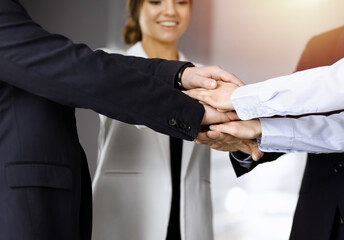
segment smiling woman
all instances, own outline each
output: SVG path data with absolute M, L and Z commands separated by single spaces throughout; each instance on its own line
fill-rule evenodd
M 213 240 L 211 195 L 210 188 L 210 148 L 159 134 L 145 127 L 128 125 L 100 115 L 100 123 L 98 165 L 93 184 L 94 198 L 94 217 L 93 240 L 111 239 L 116 240 L 129 239 L 152 240 Z M 131 47 L 126 51 L 126 55 L 174 60 L 187 61 L 178 48 L 178 41 L 187 28 L 191 14 L 192 0 L 128 0 L 129 17 L 123 31 L 124 40 Z M 157 92 L 152 88 L 152 95 Z
M 177 49 L 178 39 L 185 31 L 189 22 L 191 14 L 191 0 L 162 0 L 158 1 L 154 0 L 145 0 L 143 2 L 141 11 L 139 17 L 139 23 L 142 33 L 142 45 L 150 58 L 158 57 L 173 60 L 178 60 L 178 55 L 170 56 L 166 56 L 166 49 Z

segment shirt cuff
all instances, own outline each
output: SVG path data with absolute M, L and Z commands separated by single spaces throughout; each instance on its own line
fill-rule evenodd
M 257 115 L 257 111 L 260 107 L 260 102 L 259 98 L 257 94 L 257 84 L 250 84 L 252 85 L 247 85 L 237 88 L 233 93 L 231 97 L 231 101 L 237 114 L 240 119 L 244 120 L 248 120 L 256 117 Z
M 266 152 L 294 152 L 290 149 L 292 149 L 294 138 L 295 138 L 294 133 L 293 121 L 289 118 L 259 118 L 262 130 L 262 135 L 261 139 L 257 139 L 258 146 L 261 151 Z

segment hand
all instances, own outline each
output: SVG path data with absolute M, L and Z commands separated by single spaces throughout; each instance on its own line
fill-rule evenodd
M 206 104 L 202 103 L 204 107 L 205 111 L 201 125 L 209 125 L 218 123 L 222 123 L 236 120 L 240 120 L 235 112 L 220 112 L 215 109 L 212 107 Z
M 210 129 L 214 131 L 225 133 L 241 139 L 253 139 L 260 138 L 262 134 L 261 124 L 259 120 L 260 119 L 252 119 L 254 120 L 242 121 L 235 121 L 223 123 L 224 124 L 214 125 L 210 126 Z
M 196 143 L 201 144 L 205 144 L 214 149 L 222 151 L 234 152 L 235 151 L 240 151 L 245 153 L 251 155 L 254 161 L 258 161 L 264 154 L 259 149 L 256 140 L 242 140 L 228 134 L 218 132 L 214 131 L 209 131 L 207 132 L 199 133 L 197 138 L 195 140 Z
M 235 84 L 226 82 L 219 81 L 217 84 L 217 88 L 215 89 L 202 89 L 204 88 L 192 89 L 184 92 L 187 94 L 187 95 L 195 99 L 205 103 L 223 112 L 226 111 L 232 111 L 235 109 L 234 108 L 231 101 L 231 97 L 232 93 L 239 87 Z
M 189 67 L 184 70 L 181 81 L 184 88 L 187 89 L 201 88 L 208 89 L 213 89 L 217 87 L 217 82 L 215 81 L 220 81 L 231 82 L 239 86 L 243 86 L 245 84 L 232 74 L 228 72 L 217 66 L 210 66 L 206 67 Z

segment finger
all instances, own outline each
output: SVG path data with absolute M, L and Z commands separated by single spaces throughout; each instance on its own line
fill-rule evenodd
M 228 118 L 232 120 L 230 121 L 236 121 L 241 120 L 238 116 L 236 112 L 232 111 L 228 112 L 226 112 L 228 117 L 230 117 Z
M 239 86 L 243 86 L 246 84 L 243 82 L 237 77 L 233 74 L 232 73 L 228 73 L 229 75 L 230 81 L 228 82 L 231 82 Z
M 202 142 L 208 140 L 208 137 L 206 132 L 200 132 L 197 137 L 196 139 L 200 142 Z
M 183 87 L 186 89 L 193 89 L 197 88 L 210 89 L 215 89 L 217 86 L 217 81 L 211 78 L 206 77 L 198 75 L 196 75 L 187 82 L 184 84 L 183 82 Z
M 218 80 L 221 80 L 226 82 L 230 82 L 235 84 L 239 86 L 244 86 L 245 84 L 238 78 L 235 75 L 224 70 L 220 67 L 214 66 L 215 70 L 211 71 L 211 78 Z
M 209 78 L 204 78 L 206 77 L 197 76 L 199 77 L 195 77 L 195 81 L 192 85 L 191 88 L 198 88 L 211 89 L 215 89 L 217 86 L 217 81 L 213 79 Z
M 198 100 L 200 99 L 195 98 L 200 96 L 206 93 L 204 92 L 207 91 L 201 88 L 194 88 L 196 89 L 192 89 L 185 91 L 181 91 L 190 97 L 191 97 Z
M 225 133 L 233 136 L 238 137 L 238 131 L 231 123 L 233 122 L 229 122 L 229 123 L 220 124 L 216 125 L 212 125 L 208 127 L 213 131 L 215 131 Z
M 230 120 L 227 115 L 226 113 L 220 113 L 218 112 L 214 109 L 210 107 L 207 107 L 207 105 L 204 105 L 205 109 L 205 112 L 202 124 L 206 125 L 217 124 L 221 124 L 225 122 L 229 122 Z
M 207 90 L 199 88 L 195 89 L 192 89 L 185 92 L 184 93 L 188 95 L 188 96 L 197 100 L 201 102 L 205 102 L 205 103 L 209 104 L 209 98 Z
M 217 107 L 217 111 L 221 112 L 222 113 L 228 112 L 228 110 L 222 109 L 218 109 Z
M 207 132 L 206 133 L 207 137 L 213 140 L 219 139 L 221 135 L 221 133 L 219 132 L 213 131 L 209 131 Z
M 254 161 L 258 161 L 259 159 L 263 157 L 264 153 L 257 148 L 255 148 L 252 152 L 252 158 Z

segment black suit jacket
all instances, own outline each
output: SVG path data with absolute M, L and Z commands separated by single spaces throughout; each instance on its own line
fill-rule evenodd
M 339 219 L 336 215 L 336 209 L 338 209 L 340 216 L 344 217 L 344 194 L 343 190 L 344 182 L 344 153 L 336 154 L 308 154 L 308 157 L 300 191 L 299 199 L 296 207 L 290 239 L 294 240 L 305 239 L 311 239 L 318 240 L 335 238 L 337 233 L 333 225 L 338 225 Z M 316 67 L 331 65 L 337 61 L 344 57 L 344 26 L 313 37 L 307 45 L 295 71 L 299 71 Z
M 344 193 L 343 189 L 344 183 L 344 153 L 337 153 L 335 154 L 308 154 L 306 166 L 300 190 L 300 193 L 293 221 L 292 229 L 290 237 L 291 240 L 318 240 L 333 239 L 336 234 L 333 227 L 339 220 L 336 215 L 336 209 L 338 209 L 341 216 L 344 217 Z M 316 36 L 309 41 L 304 51 L 296 69 L 298 71 L 332 64 L 344 57 L 344 26 Z M 273 160 L 282 155 L 278 153 L 265 153 L 264 157 L 257 163 L 253 164 L 250 169 L 246 169 L 240 166 L 238 168 L 238 164 L 234 159 L 230 159 L 238 176 L 247 173 L 259 164 Z
M 84 45 L 74 43 L 62 36 L 48 33 L 32 20 L 17 0 L 0 0 L 0 239 L 9 240 L 86 240 L 91 238 L 92 203 L 90 178 L 85 156 L 78 139 L 74 113 L 74 107 L 88 108 L 110 117 L 129 123 L 146 125 L 157 131 L 188 140 L 194 139 L 197 135 L 200 123 L 203 117 L 204 109 L 199 103 L 173 88 L 175 75 L 185 63 L 171 62 L 158 59 L 149 60 L 106 53 L 99 51 L 94 52 Z

